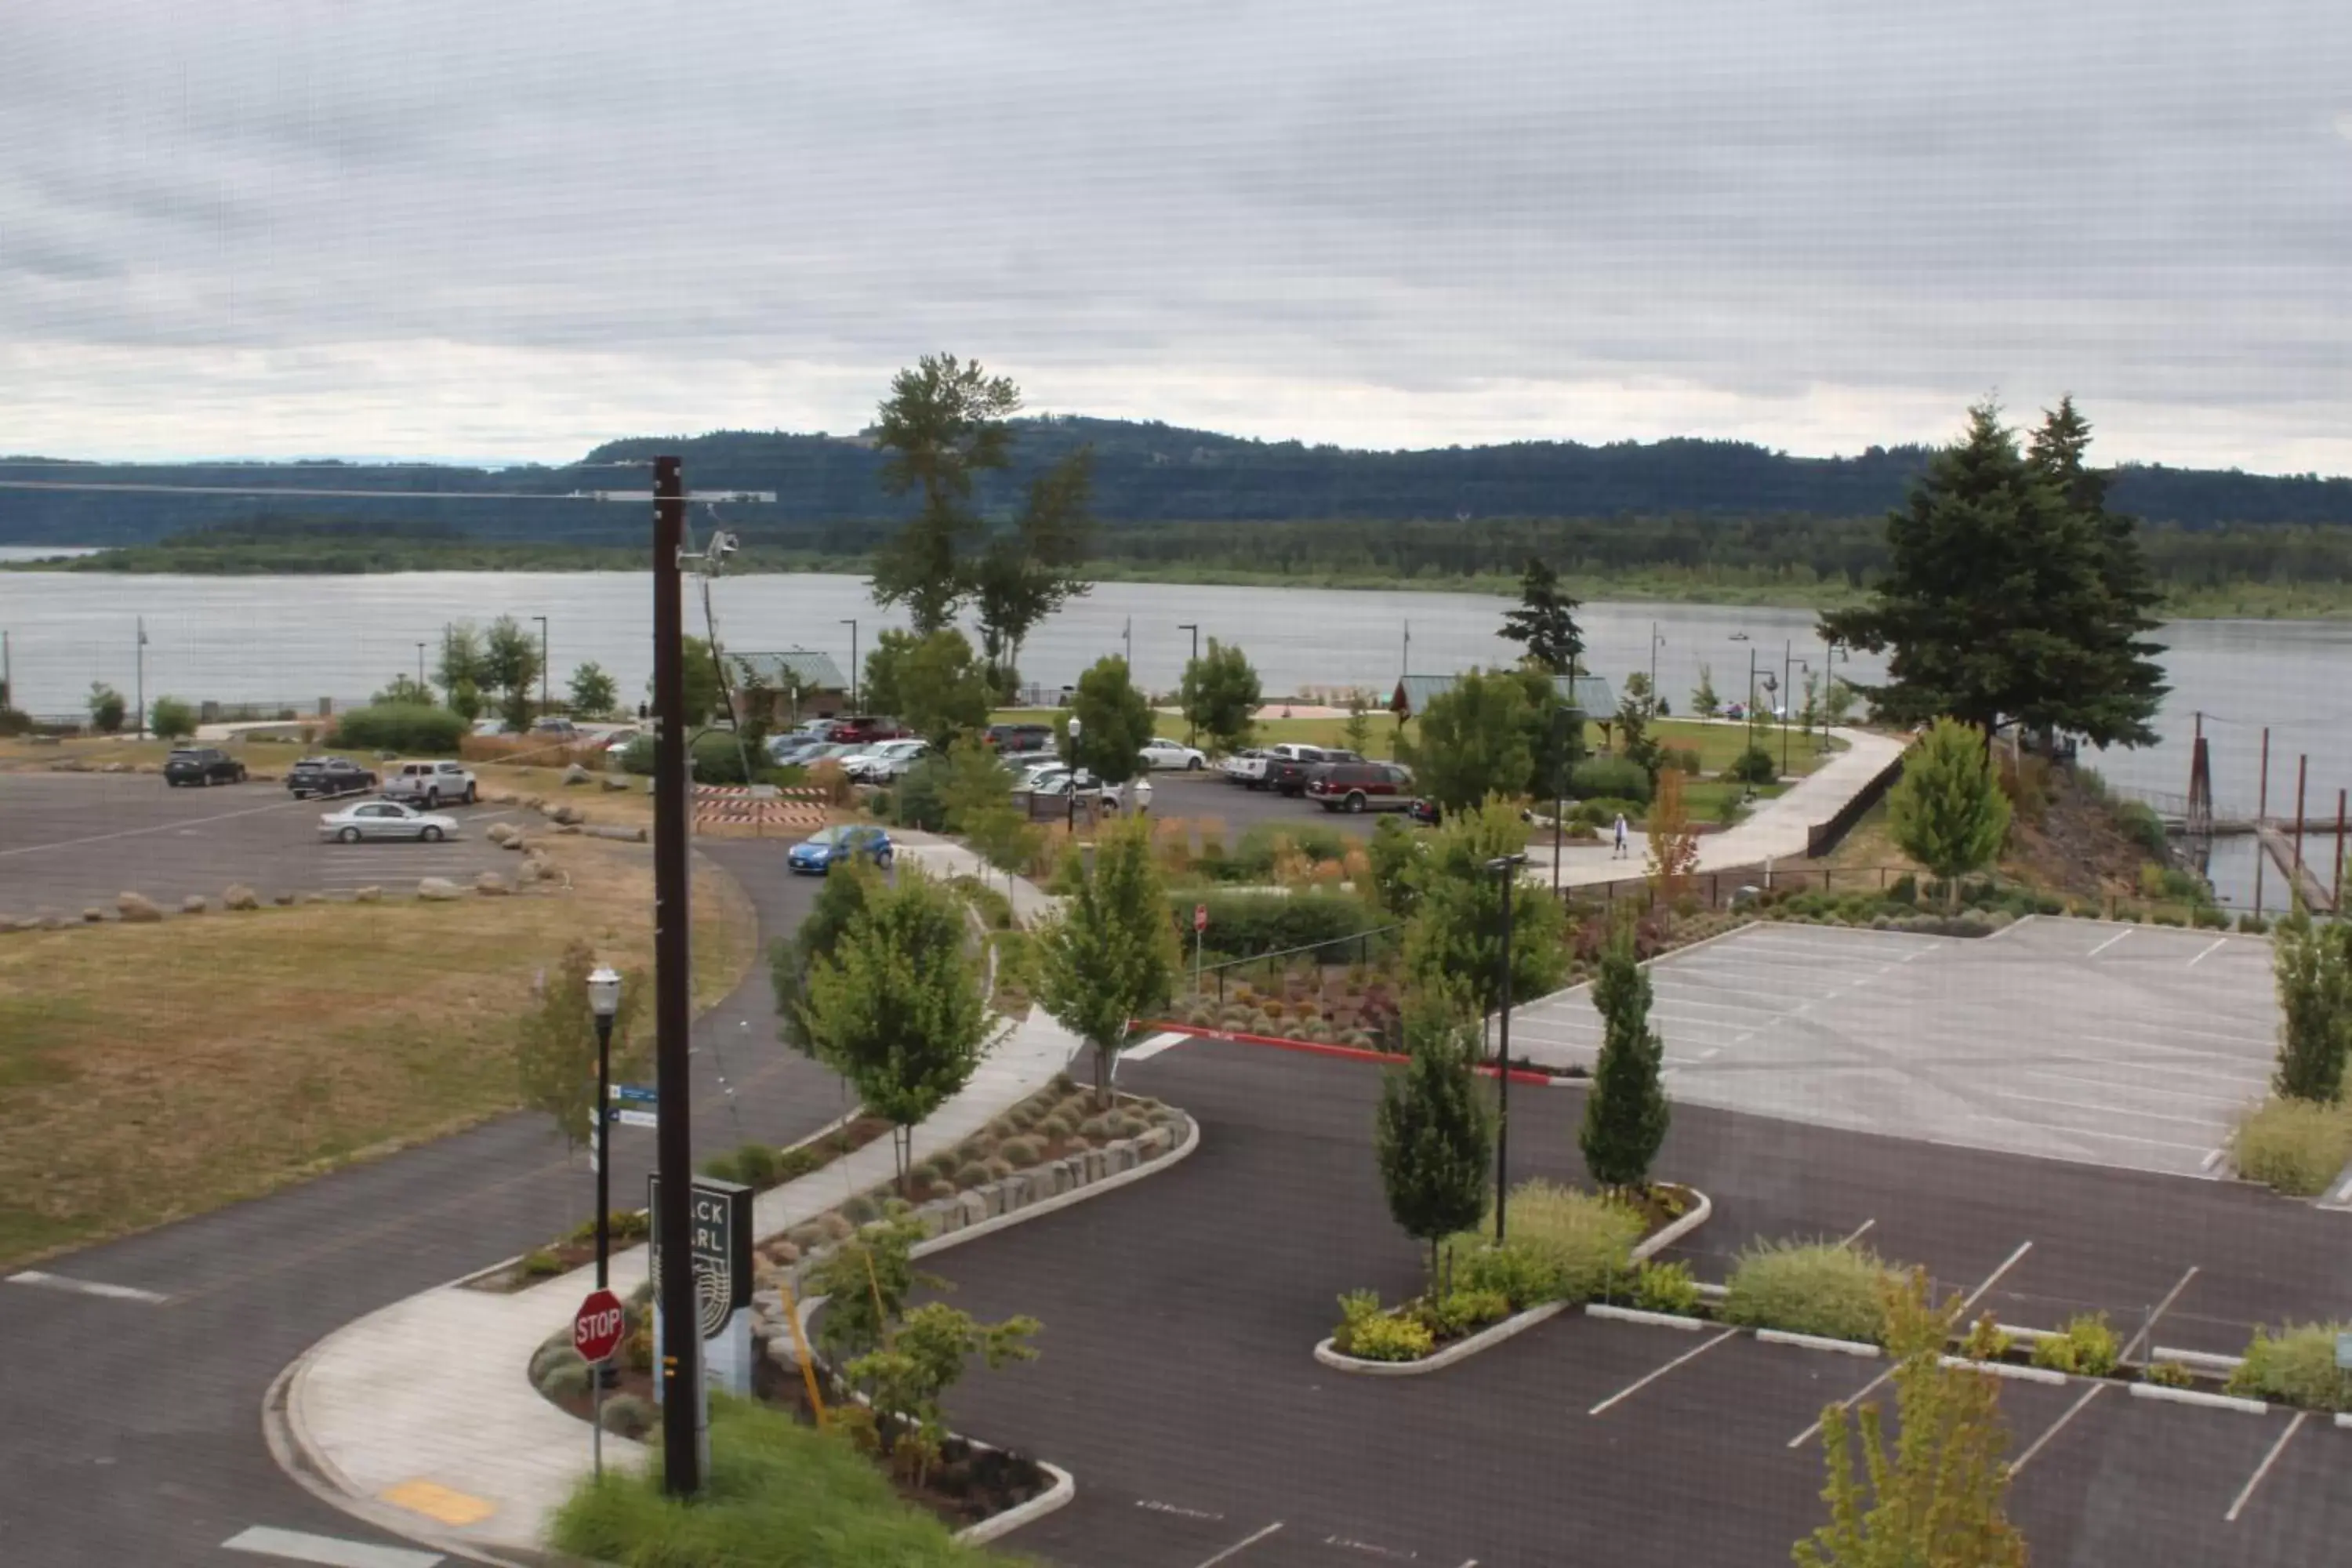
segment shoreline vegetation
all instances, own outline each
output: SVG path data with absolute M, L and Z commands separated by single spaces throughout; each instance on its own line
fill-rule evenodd
M 88 554 L 0 563 L 0 572 L 221 576 L 394 574 L 410 573 L 552 573 L 640 571 L 643 554 L 633 548 L 559 541 L 504 541 L 369 530 L 363 532 L 291 539 L 187 535 L 154 543 L 113 547 Z M 1843 576 L 1824 578 L 1809 567 L 1660 565 L 1596 570 L 1563 569 L 1562 584 L 1583 600 L 1834 610 L 1865 603 L 1869 590 Z M 1090 580 L 1227 586 L 1306 587 L 1328 590 L 1446 592 L 1512 596 L 1520 586 L 1517 570 L 1450 570 L 1430 563 L 1407 571 L 1301 561 L 1286 567 L 1244 565 L 1219 560 L 1090 560 L 1082 570 Z M 2167 584 L 2160 613 L 2167 619 L 2321 620 L 2352 617 L 2352 582 L 2246 580 Z M 731 566 L 737 574 L 869 574 L 874 561 L 870 553 L 758 549 L 755 542 Z

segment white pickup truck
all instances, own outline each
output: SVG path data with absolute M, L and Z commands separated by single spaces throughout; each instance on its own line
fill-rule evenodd
M 1215 765 L 1227 781 L 1255 788 L 1263 783 L 1268 753 L 1263 749 L 1250 748 L 1235 752 L 1219 759 Z
M 433 810 L 444 804 L 471 804 L 478 797 L 477 777 L 460 762 L 407 762 L 389 770 L 382 788 L 383 797 Z

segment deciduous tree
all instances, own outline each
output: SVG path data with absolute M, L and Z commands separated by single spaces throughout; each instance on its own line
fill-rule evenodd
M 1211 637 L 1203 654 L 1187 662 L 1181 685 L 1180 702 L 1185 719 L 1220 752 L 1231 752 L 1247 745 L 1254 724 L 1254 715 L 1262 699 L 1261 680 L 1242 648 Z
M 1888 796 L 1890 826 L 1896 845 L 1947 884 L 1950 901 L 1957 905 L 1958 878 L 1992 863 L 2004 843 L 2012 811 L 1992 766 L 1983 731 L 1957 721 L 1940 718 L 1906 755 L 1903 774 Z
M 1696 868 L 1699 856 L 1698 837 L 1687 808 L 1682 771 L 1670 767 L 1658 773 L 1656 792 L 1645 819 L 1646 861 L 1655 902 L 1668 909 L 1687 891 L 1690 878 Z
M 852 858 L 830 868 L 809 911 L 791 936 L 775 939 L 770 949 L 772 985 L 775 998 L 779 1038 L 804 1056 L 818 1058 L 818 1047 L 805 1018 L 806 976 L 814 955 L 834 952 L 851 925 L 864 913 L 870 895 L 884 883 L 881 873 L 861 858 Z
M 471 622 L 459 621 L 445 626 L 435 673 L 436 681 L 453 697 L 460 685 L 477 692 L 490 684 L 480 632 Z
M 990 376 L 977 362 L 938 353 L 895 375 L 889 396 L 880 405 L 873 435 L 877 447 L 890 455 L 880 474 L 884 489 L 892 496 L 919 491 L 918 515 L 877 553 L 871 589 L 878 605 L 905 604 L 915 630 L 921 635 L 944 628 L 973 589 L 970 548 L 981 532 L 981 521 L 971 502 L 975 473 L 1006 467 L 1013 437 L 1008 420 L 1021 406 L 1020 392 L 1010 377 Z
M 1583 639 L 1572 616 L 1580 602 L 1560 587 L 1557 572 L 1540 557 L 1529 557 L 1523 570 L 1520 607 L 1507 613 L 1501 636 L 1524 645 L 1526 661 L 1547 674 L 1571 676 L 1583 650 Z
M 546 1112 L 569 1145 L 576 1148 L 590 1140 L 596 1113 L 598 1041 L 587 991 L 588 977 L 597 965 L 595 954 L 585 942 L 568 943 L 553 970 L 541 975 L 532 1004 L 520 1020 L 514 1052 L 523 1102 Z M 613 1021 L 609 1059 L 615 1082 L 642 1075 L 650 1066 L 651 1040 L 639 1041 L 635 1027 L 650 984 L 643 970 L 624 974 L 619 1008 Z
M 904 1181 L 909 1162 L 912 1130 L 965 1086 L 977 1066 L 990 1028 L 978 967 L 967 948 L 962 900 L 913 866 L 900 868 L 894 883 L 867 889 L 864 907 L 829 949 L 813 950 L 801 1011 L 816 1057 L 846 1078 L 865 1110 L 893 1123 L 898 1176 Z
M 2283 920 L 2274 938 L 2273 967 L 2282 1023 L 2273 1088 L 2282 1097 L 2331 1104 L 2342 1100 L 2347 1059 L 2352 1056 L 2352 930 L 2338 921 L 2317 925 L 2304 915 Z
M 603 717 L 610 714 L 617 708 L 618 695 L 616 682 L 598 663 L 588 661 L 576 668 L 568 684 L 570 704 L 574 713 L 590 718 Z
M 167 695 L 158 697 L 150 706 L 150 730 L 158 738 L 169 742 L 194 734 L 196 725 L 196 711 L 191 704 L 180 699 Z
M 502 693 L 502 707 L 511 709 L 519 703 L 527 716 L 530 695 L 541 671 L 541 644 L 535 635 L 511 616 L 502 615 L 492 623 L 484 637 L 482 661 L 479 671 L 480 683 Z
M 103 682 L 93 682 L 87 699 L 87 707 L 93 727 L 102 733 L 111 735 L 119 732 L 122 727 L 128 711 L 128 706 L 121 691 Z
M 1081 675 L 1071 703 L 1071 714 L 1081 721 L 1076 765 L 1087 769 L 1108 784 L 1123 784 L 1141 770 L 1140 751 L 1153 738 L 1154 714 L 1144 694 L 1133 686 L 1125 658 L 1115 656 L 1103 658 Z
M 1713 685 L 1710 667 L 1703 662 L 1699 667 L 1698 682 L 1691 696 L 1692 710 L 1700 717 L 1712 719 L 1719 715 L 1722 703 Z
M 1500 1005 L 1503 928 L 1501 874 L 1487 868 L 1497 858 L 1524 851 L 1528 829 L 1517 811 L 1499 800 L 1452 814 L 1432 839 L 1429 856 L 1416 878 L 1420 896 L 1405 936 L 1404 960 L 1409 979 L 1418 987 L 1454 987 L 1482 1018 Z M 1558 985 L 1566 973 L 1565 917 L 1559 900 L 1531 888 L 1514 899 L 1510 958 L 1513 995 L 1522 1001 L 1542 995 Z
M 1010 698 L 1017 682 L 1017 666 L 1026 637 L 1043 620 L 1092 586 L 1081 574 L 1092 537 L 1090 449 L 1080 447 L 1033 481 L 1024 510 L 1012 529 L 990 538 L 972 566 L 972 594 L 991 686 L 997 698 Z
M 1621 921 L 1612 934 L 1594 984 L 1593 998 L 1604 1027 L 1579 1142 L 1592 1179 L 1604 1187 L 1622 1189 L 1642 1186 L 1668 1129 L 1670 1109 L 1662 1084 L 1663 1040 L 1648 1022 L 1653 990 L 1648 973 L 1638 965 L 1631 926 Z
M 1428 703 L 1419 720 L 1421 733 L 1410 749 L 1417 789 L 1450 815 L 1473 808 L 1494 795 L 1516 795 L 1526 793 L 1533 773 L 1534 754 L 1529 742 L 1530 729 L 1537 723 L 1525 684 L 1515 672 L 1472 669 Z
M 1441 1290 L 1438 1247 L 1444 1237 L 1475 1226 L 1483 1214 L 1494 1139 L 1494 1117 L 1476 1088 L 1475 1066 L 1481 1048 L 1475 1025 L 1447 1005 L 1442 992 L 1415 1007 L 1407 1021 L 1408 1062 L 1385 1073 L 1374 1126 L 1376 1156 L 1390 1212 L 1401 1229 L 1429 1249 L 1431 1289 Z
M 962 631 L 950 626 L 892 648 L 892 667 L 884 684 L 895 705 L 876 710 L 895 714 L 908 727 L 940 746 L 961 736 L 985 729 L 994 694 L 989 676 Z
M 1180 971 L 1181 950 L 1146 820 L 1131 819 L 1112 823 L 1098 836 L 1092 871 L 1037 934 L 1040 978 L 1037 994 L 1047 1013 L 1095 1047 L 1097 1098 L 1108 1105 L 1113 1062 L 1134 1020 L 1166 1005 Z

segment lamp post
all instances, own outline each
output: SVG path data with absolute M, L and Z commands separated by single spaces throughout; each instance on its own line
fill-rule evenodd
M 417 683 L 420 688 L 425 687 L 425 651 L 427 644 L 420 639 L 415 645 L 417 652 Z
M 596 1184 L 596 1283 L 599 1289 L 606 1288 L 610 1248 L 609 1207 L 610 1042 L 621 995 L 622 977 L 607 965 L 600 964 L 587 978 L 587 994 L 598 1044 L 597 1087 L 593 1133 Z
M 1486 863 L 1486 869 L 1501 877 L 1502 938 L 1499 959 L 1500 1030 L 1497 1047 L 1498 1106 L 1496 1147 L 1496 1238 L 1498 1244 L 1504 1239 L 1507 1163 L 1507 1126 L 1510 1061 L 1508 1051 L 1510 1014 L 1512 1002 L 1511 948 L 1513 930 L 1513 885 L 1528 858 L 1523 852 L 1496 858 Z
M 850 628 L 852 640 L 851 659 L 850 706 L 853 715 L 858 710 L 857 698 L 859 668 L 858 663 L 858 621 L 855 618 L 845 618 L 837 624 L 846 625 Z
M 1781 774 L 1788 774 L 1790 745 L 1789 731 L 1789 708 L 1793 700 L 1793 689 L 1790 683 L 1793 661 L 1793 641 L 1784 641 L 1784 666 L 1780 689 L 1780 715 L 1783 741 Z
M 1651 622 L 1650 677 L 1652 712 L 1656 712 L 1658 700 L 1657 679 L 1657 650 L 1665 641 L 1658 629 L 1658 624 L 1654 621 Z
M 1199 626 L 1195 624 L 1180 624 L 1176 629 L 1187 631 L 1192 634 L 1192 650 L 1188 671 L 1192 664 L 1197 664 L 1199 657 Z M 1197 727 L 1188 713 L 1188 746 L 1195 744 L 1197 740 Z
M 1067 755 L 1065 762 L 1068 771 L 1066 816 L 1066 829 L 1075 837 L 1075 811 L 1077 788 L 1079 744 L 1083 723 L 1076 714 L 1072 713 L 1066 723 Z

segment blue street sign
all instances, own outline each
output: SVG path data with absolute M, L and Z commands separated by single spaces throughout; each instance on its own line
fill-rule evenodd
M 628 1102 L 650 1104 L 657 1103 L 657 1092 L 656 1089 L 645 1086 L 622 1084 L 610 1085 L 610 1099 L 615 1102 Z

